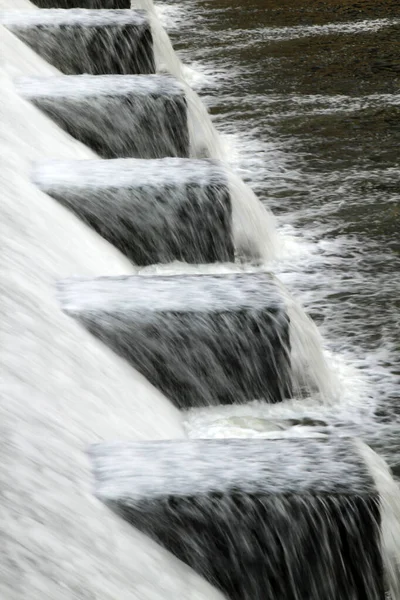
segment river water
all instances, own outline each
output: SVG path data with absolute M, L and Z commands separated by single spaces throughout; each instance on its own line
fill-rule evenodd
M 189 79 L 211 111 L 229 162 L 275 215 L 282 244 L 275 259 L 266 261 L 295 299 L 301 302 L 320 329 L 327 369 L 320 359 L 320 341 L 301 311 L 289 300 L 298 353 L 303 353 L 322 390 L 326 379 L 326 398 L 317 392 L 272 406 L 256 401 L 243 406 L 211 407 L 186 413 L 186 432 L 192 437 L 267 437 L 279 435 L 323 435 L 331 431 L 359 436 L 386 457 L 390 465 L 400 474 L 399 414 L 397 409 L 399 369 L 398 300 L 399 242 L 398 91 L 400 11 L 395 2 L 375 3 L 322 2 L 250 2 L 238 8 L 220 0 L 183 2 L 158 6 Z M 121 256 L 29 182 L 30 161 L 46 158 L 94 158 L 91 152 L 70 139 L 16 95 L 8 76 L 53 72 L 50 68 L 2 31 L 4 42 L 1 106 L 2 194 L 2 239 L 5 249 L 2 328 L 5 333 L 6 393 L 2 402 L 3 455 L 0 477 L 6 483 L 4 496 L 7 557 L 0 584 L 5 596 L 70 598 L 74 596 L 112 598 L 220 598 L 220 594 L 155 544 L 117 519 L 92 497 L 84 448 L 98 439 L 184 438 L 180 413 L 124 362 L 62 314 L 54 297 L 54 281 L 75 274 L 93 276 L 137 272 Z M 393 599 L 399 597 L 399 505 L 397 489 L 376 454 L 359 445 L 375 481 L 383 503 L 382 544 Z M 247 203 L 248 191 L 236 184 L 235 190 Z M 166 268 L 174 272 L 190 268 L 175 264 Z M 161 271 L 157 265 L 146 270 Z
M 382 451 L 396 471 L 400 461 L 397 439 L 400 362 L 399 310 L 400 304 L 400 170 L 399 166 L 400 120 L 400 7 L 395 0 L 379 2 L 249 0 L 235 5 L 225 0 L 190 0 L 184 3 L 160 4 L 158 9 L 180 59 L 190 67 L 190 81 L 207 105 L 228 149 L 228 160 L 274 214 L 286 248 L 272 269 L 304 306 L 323 334 L 326 359 L 336 378 L 340 403 L 326 412 L 303 402 L 277 413 L 259 405 L 207 412 L 195 411 L 188 415 L 187 425 L 190 436 L 269 435 L 282 416 L 290 417 L 298 434 L 302 425 L 317 425 L 318 432 L 333 428 L 357 434 Z M 290 429 L 289 423 L 278 422 L 278 429 Z

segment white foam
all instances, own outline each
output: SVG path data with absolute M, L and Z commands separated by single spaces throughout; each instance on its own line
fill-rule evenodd
M 94 154 L 60 130 L 40 112 L 17 95 L 7 73 L 1 71 L 0 140 L 2 168 L 1 174 L 0 233 L 2 252 L 0 272 L 2 359 L 1 363 L 2 401 L 0 412 L 2 451 L 0 470 L 2 497 L 0 528 L 6 536 L 7 561 L 3 564 L 0 596 L 11 600 L 53 598 L 68 600 L 73 596 L 114 600 L 118 598 L 149 600 L 185 598 L 198 600 L 223 599 L 221 595 L 188 568 L 110 512 L 93 497 L 88 462 L 84 453 L 89 443 L 112 437 L 132 438 L 184 437 L 179 413 L 167 400 L 127 364 L 62 313 L 55 297 L 55 283 L 59 278 L 76 274 L 96 275 L 130 273 L 130 263 L 70 213 L 34 187 L 28 179 L 32 161 L 48 158 L 95 158 Z M 16 42 L 8 72 L 40 72 L 47 69 L 41 60 Z M 13 47 L 12 38 L 6 35 L 7 56 Z
M 49 64 L 41 58 L 32 50 L 2 25 L 0 25 L 0 64 L 3 71 L 13 77 L 17 77 L 23 75 L 29 76 L 33 75 L 42 76 L 58 74 L 57 69 Z
M 209 160 L 185 159 L 173 157 L 158 159 L 115 159 L 95 161 L 51 161 L 38 165 L 34 174 L 35 181 L 41 186 L 50 187 L 106 188 L 111 185 L 120 187 L 163 186 L 181 186 L 195 183 L 200 186 L 211 184 L 217 184 L 226 185 L 226 169 L 222 164 Z
M 0 9 L 3 10 L 8 10 L 12 9 L 16 10 L 33 9 L 38 10 L 38 7 L 32 3 L 28 0 L 0 0 Z
M 250 187 L 243 182 L 236 174 L 230 171 L 228 181 L 232 205 L 232 210 L 234 239 L 239 250 L 244 256 L 252 258 L 257 257 L 262 261 L 267 263 L 278 256 L 281 248 L 282 240 L 277 232 L 274 216 L 260 201 L 252 191 Z
M 374 480 L 379 493 L 382 518 L 381 527 L 381 538 L 382 552 L 386 574 L 387 583 L 389 587 L 392 599 L 400 598 L 400 489 L 398 484 L 394 481 L 391 473 L 385 461 L 380 457 L 365 444 L 358 442 L 357 446 L 360 454 L 366 463 Z
M 234 490 L 253 495 L 306 494 L 369 494 L 374 492 L 374 485 L 351 439 L 330 438 L 316 439 L 312 437 L 300 440 L 296 438 L 265 441 L 249 440 L 245 442 L 238 440 L 223 442 L 217 440 L 175 441 L 162 441 L 142 443 L 113 442 L 95 445 L 90 450 L 96 476 L 97 490 L 103 499 L 118 501 L 128 498 L 133 504 L 143 499 L 149 501 L 164 497 L 197 497 L 217 492 L 229 494 Z
M 19 93 L 27 98 L 64 98 L 82 98 L 102 96 L 116 97 L 126 95 L 140 96 L 163 95 L 184 97 L 184 88 L 178 81 L 168 76 L 158 75 L 90 75 L 55 76 L 43 78 L 39 77 L 19 78 L 16 85 Z
M 76 278 L 64 281 L 59 284 L 59 295 L 64 309 L 68 312 L 113 312 L 131 316 L 135 319 L 152 319 L 152 313 L 156 312 L 163 313 L 174 312 L 201 313 L 249 310 L 261 311 L 273 309 L 274 313 L 274 321 L 279 325 L 283 315 L 284 305 L 269 274 L 261 272 L 226 273 L 224 277 L 214 274 L 187 274 L 179 277 L 163 276 L 159 272 L 155 278 L 145 277 L 104 277 L 97 279 Z
M 0 14 L 0 20 L 5 26 L 18 29 L 28 28 L 38 26 L 47 26 L 54 27 L 74 25 L 78 24 L 87 27 L 100 27 L 110 25 L 144 25 L 148 22 L 145 11 L 139 10 L 134 10 L 128 11 L 124 10 L 110 11 L 106 9 L 88 9 L 78 8 L 76 9 L 42 9 L 38 11 L 27 10 L 25 11 L 6 11 Z
M 304 25 L 289 27 L 270 27 L 262 29 L 256 29 L 252 31 L 250 37 L 253 43 L 257 43 L 257 41 L 274 41 L 324 35 L 340 34 L 341 35 L 374 32 L 384 28 L 395 26 L 400 24 L 400 19 L 370 19 L 366 20 L 341 23 L 331 23 L 323 25 L 304 26 Z

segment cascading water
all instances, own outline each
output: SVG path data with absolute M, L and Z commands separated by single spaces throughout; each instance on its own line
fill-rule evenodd
M 96 444 L 91 450 L 98 497 L 125 519 L 152 537 L 227 593 L 231 600 L 277 600 L 362 598 L 366 600 L 384 600 L 384 586 L 380 531 L 381 520 L 378 491 L 367 465 L 351 440 L 276 438 L 272 440 L 200 440 L 194 441 Z M 293 455 L 297 457 L 293 470 Z
M 363 443 L 359 442 L 359 452 L 366 464 L 375 482 L 376 487 L 379 493 L 382 510 L 381 543 L 383 557 L 385 562 L 386 580 L 388 589 L 392 599 L 398 598 L 400 594 L 400 556 L 399 551 L 400 529 L 400 499 L 398 486 L 394 480 L 391 473 L 383 459 L 379 456 Z
M 360 435 L 387 455 L 387 447 L 379 448 L 378 438 L 383 431 L 387 440 L 393 439 L 393 425 L 374 431 L 373 404 L 360 400 L 365 388 L 354 371 L 339 379 L 333 370 L 338 357 L 322 351 L 322 338 L 303 310 L 278 281 L 290 320 L 291 356 L 294 373 L 294 398 L 272 406 L 258 400 L 247 404 L 191 410 L 182 417 L 161 394 L 107 348 L 61 312 L 55 298 L 55 281 L 76 275 L 91 278 L 107 275 L 138 274 L 142 276 L 211 273 L 257 272 L 272 268 L 290 288 L 294 278 L 289 265 L 308 256 L 300 242 L 276 233 L 274 219 L 237 175 L 229 174 L 228 183 L 232 205 L 234 237 L 240 258 L 255 260 L 258 265 L 230 264 L 191 266 L 181 262 L 137 268 L 66 210 L 36 188 L 30 181 L 32 161 L 97 159 L 94 153 L 72 139 L 16 93 L 10 77 L 60 74 L 38 57 L 11 34 L 2 29 L 1 120 L 0 144 L 3 169 L 0 178 L 2 197 L 0 226 L 4 260 L 1 267 L 3 315 L 0 323 L 5 344 L 5 396 L 2 408 L 3 456 L 0 465 L 0 479 L 4 484 L 5 521 L 0 524 L 7 533 L 8 557 L 0 587 L 6 598 L 45 597 L 69 600 L 74 594 L 81 598 L 92 595 L 107 600 L 118 598 L 153 600 L 158 597 L 218 600 L 222 595 L 156 545 L 112 515 L 90 496 L 84 451 L 88 444 L 105 439 L 181 438 L 185 435 L 183 424 L 190 437 L 319 437 L 331 443 L 328 433 Z M 286 532 L 297 523 L 297 542 L 306 530 L 319 539 L 326 554 L 311 579 L 324 592 L 323 600 L 383 600 L 382 582 L 372 579 L 367 548 L 357 545 L 357 554 L 363 559 L 362 580 L 358 585 L 346 578 L 331 588 L 326 566 L 348 568 L 330 555 L 327 544 L 344 529 L 360 541 L 354 502 L 348 501 L 343 514 L 334 497 L 331 501 L 314 502 L 311 510 L 300 497 L 298 504 L 308 525 L 305 529 L 292 517 L 287 521 L 288 504 L 276 502 L 274 515 L 288 524 L 283 533 L 277 525 L 276 548 L 287 558 L 295 553 Z M 384 462 L 373 451 L 360 443 L 358 450 L 362 458 L 376 486 L 382 508 L 381 545 L 387 584 L 393 600 L 399 596 L 400 516 L 399 490 Z M 189 109 L 188 128 L 193 147 L 190 156 L 235 159 L 229 156 L 196 93 L 185 87 Z M 171 72 L 180 79 L 190 76 L 176 56 L 150 2 L 138 0 L 133 5 L 150 10 L 157 70 Z M 252 553 L 251 536 L 236 529 L 229 510 L 222 514 L 224 526 L 240 551 Z M 336 514 L 338 530 L 329 531 L 321 526 L 325 515 Z M 35 8 L 26 1 L 13 4 L 0 0 L 0 8 Z M 287 572 L 288 590 L 296 600 L 301 592 Z M 331 455 L 323 470 L 328 476 L 335 467 L 333 438 Z M 273 39 L 291 39 L 294 31 L 273 31 Z M 248 512 L 250 525 L 253 506 L 242 497 L 238 506 Z M 253 174 L 241 160 L 235 166 L 251 180 Z M 259 598 L 256 582 L 253 595 L 248 588 L 241 597 Z M 359 387 L 356 400 L 345 386 Z M 196 509 L 189 503 L 186 515 Z M 39 567 L 31 569 L 32 556 Z M 255 32 L 266 40 L 266 31 Z M 210 48 L 216 42 L 210 34 Z M 201 499 L 197 516 L 203 511 Z M 255 189 L 261 181 L 254 177 Z
M 118 10 L 52 9 L 35 11 L 9 11 L 1 14 L 1 22 L 20 39 L 46 60 L 66 74 L 155 74 L 155 61 L 150 22 L 145 12 L 141 10 L 123 11 Z
M 134 7 L 145 10 L 149 16 L 153 37 L 154 50 L 156 66 L 158 72 L 166 71 L 172 74 L 179 79 L 184 79 L 185 68 L 175 52 L 168 35 L 161 23 L 152 0 L 134 0 Z
M 262 262 L 273 259 L 279 254 L 280 240 L 276 233 L 273 215 L 260 202 L 247 185 L 222 163 L 211 160 L 189 160 L 174 158 L 157 160 L 139 160 L 93 161 L 87 164 L 51 161 L 36 167 L 33 178 L 41 188 L 73 210 L 125 253 L 130 253 L 133 261 L 140 265 L 181 260 L 192 263 L 233 262 L 229 241 L 231 235 L 239 261 L 247 260 Z M 142 245 L 147 246 L 157 260 L 150 260 L 150 254 L 146 259 L 146 249 L 142 255 L 138 249 Z M 114 219 L 109 220 L 107 214 L 114 203 Z M 129 248 L 129 236 L 133 245 Z
M 245 13 L 245 24 L 239 22 L 230 6 L 222 2 L 210 9 L 200 0 L 184 6 L 174 5 L 186 14 L 177 34 L 173 28 L 171 33 L 186 61 L 197 65 L 204 73 L 196 79 L 196 88 L 202 91 L 220 129 L 233 149 L 229 155 L 230 162 L 274 211 L 283 246 L 280 253 L 281 262 L 273 267 L 280 280 L 299 297 L 326 332 L 324 343 L 325 360 L 335 372 L 330 378 L 323 375 L 338 403 L 337 414 L 325 415 L 329 427 L 348 427 L 353 434 L 358 431 L 368 443 L 374 438 L 374 443 L 395 465 L 398 458 L 394 439 L 398 422 L 394 400 L 397 395 L 395 333 L 390 334 L 382 312 L 387 294 L 386 312 L 395 332 L 396 327 L 394 303 L 395 284 L 386 280 L 396 265 L 396 235 L 389 223 L 390 215 L 396 220 L 394 166 L 380 172 L 374 165 L 380 156 L 372 151 L 378 132 L 384 131 L 389 145 L 381 151 L 389 166 L 396 156 L 393 128 L 387 131 L 399 99 L 388 74 L 396 63 L 390 43 L 394 41 L 398 24 L 398 7 L 393 3 L 363 7 L 360 14 L 374 19 L 345 23 L 354 17 L 343 4 L 335 2 L 322 9 L 307 7 L 278 12 L 272 5 L 266 9 L 254 1 Z M 382 231 L 388 230 L 387 264 L 375 245 L 364 252 L 351 232 L 356 231 L 355 214 L 362 224 L 361 234 L 365 240 L 371 228 L 375 231 L 367 215 L 371 209 L 377 222 L 380 202 L 384 202 Z M 338 54 L 344 65 L 358 57 L 340 48 L 339 41 L 360 51 L 362 69 L 356 80 L 359 96 L 346 95 L 346 86 L 352 77 L 345 70 L 346 80 L 341 77 Z M 357 144 L 363 145 L 364 151 L 359 172 L 339 169 L 357 155 Z M 371 58 L 371 70 L 364 59 L 368 54 L 368 40 L 374 45 L 381 44 L 385 59 Z M 372 275 L 380 292 L 367 282 L 365 271 L 376 262 L 381 264 L 381 273 Z M 357 351 L 357 338 L 362 342 L 370 337 L 372 349 L 362 359 Z M 299 419 L 309 410 L 309 418 L 319 418 L 304 402 L 298 403 Z M 367 336 L 361 325 L 361 318 L 366 326 L 376 320 L 376 332 Z M 348 342 L 334 340 L 337 328 L 349 332 Z M 381 181 L 385 194 L 379 201 L 374 191 Z M 388 418 L 375 420 L 374 410 L 377 406 Z M 303 27 L 304 12 L 317 25 Z M 381 346 L 374 351 L 375 338 L 382 338 Z M 210 43 L 205 50 L 199 46 L 204 38 Z M 357 313 L 357 323 L 350 323 L 352 312 Z M 321 79 L 312 74 L 321 72 L 327 76 Z M 332 142 L 332 163 L 327 156 Z M 378 93 L 373 93 L 374 74 Z M 337 86 L 341 93 L 331 93 L 330 83 L 333 91 Z M 329 19 L 339 21 L 329 27 Z M 383 407 L 382 395 L 389 400 Z M 358 294 L 361 304 L 356 310 Z
M 165 158 L 156 160 L 130 159 L 99 161 L 50 162 L 38 165 L 33 175 L 34 180 L 40 188 L 72 210 L 106 239 L 138 265 L 168 263 L 177 260 L 193 263 L 233 262 L 235 253 L 235 240 L 232 229 L 232 207 L 224 167 L 214 161 Z
M 199 599 L 221 600 L 222 596 L 199 577 L 145 537 L 132 531 L 93 499 L 87 474 L 86 448 L 94 440 L 123 435 L 127 438 L 178 438 L 184 436 L 180 415 L 165 398 L 123 361 L 61 313 L 54 294 L 54 283 L 62 276 L 78 274 L 94 275 L 130 273 L 131 265 L 114 248 L 91 231 L 73 215 L 37 189 L 29 180 L 32 161 L 46 158 L 73 159 L 95 158 L 93 153 L 67 135 L 31 105 L 19 98 L 7 75 L 2 75 L 0 104 L 1 191 L 0 220 L 2 258 L 0 262 L 1 296 L 2 381 L 0 478 L 3 490 L 0 514 L 0 530 L 7 535 L 0 587 L 2 598 L 55 598 L 62 600 L 93 595 L 109 600 L 122 597 L 152 600 L 162 595 L 172 598 L 190 598 L 194 589 Z
M 105 76 L 79 75 L 72 76 L 41 78 L 22 78 L 17 80 L 17 89 L 20 95 L 34 103 L 74 137 L 85 143 L 104 158 L 132 157 L 155 158 L 170 156 L 188 156 L 191 149 L 196 149 L 196 141 L 189 138 L 187 123 L 187 110 L 184 89 L 178 82 L 167 76 L 149 75 Z
M 152 0 L 134 0 L 133 6 L 146 10 L 149 16 L 153 34 L 154 52 L 157 72 L 167 72 L 172 74 L 184 84 L 188 105 L 188 125 L 191 138 L 197 141 L 195 146 L 198 150 L 191 156 L 202 156 L 224 160 L 226 156 L 223 145 L 218 134 L 202 101 L 189 84 L 191 83 L 192 73 L 179 59 L 173 48 L 169 37 L 162 25 L 156 11 Z
M 155 12 L 152 2 L 148 0 L 138 0 L 134 7 L 148 11 L 153 36 L 155 65 L 158 73 L 170 73 L 179 80 L 184 88 L 188 107 L 188 125 L 190 137 L 192 142 L 190 155 L 194 157 L 207 157 L 221 159 L 225 157 L 224 148 L 204 105 L 198 96 L 188 84 L 186 80 L 187 76 L 183 66 L 174 52 L 170 41 Z M 6 44 L 4 60 L 7 56 L 8 70 L 20 56 L 29 54 L 24 44 L 18 44 L 14 37 L 10 47 L 10 36 L 7 30 L 2 35 Z M 5 4 L 5 8 L 14 8 L 27 9 L 36 8 L 26 0 L 21 0 L 21 4 L 17 7 L 11 7 Z M 20 63 L 19 67 L 23 74 L 31 74 L 30 64 Z M 73 46 L 73 37 L 79 35 L 79 31 L 71 31 L 71 43 Z M 15 47 L 21 48 L 21 54 L 15 55 Z M 31 66 L 36 70 L 36 64 Z M 82 35 L 86 36 L 82 28 Z M 67 29 L 64 35 L 68 35 Z M 124 72 L 124 66 L 120 72 Z M 10 56 L 11 52 L 15 56 Z

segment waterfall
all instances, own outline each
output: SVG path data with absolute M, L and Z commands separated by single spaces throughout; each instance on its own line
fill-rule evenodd
M 151 28 L 154 54 L 125 74 L 125 54 L 103 74 L 86 73 L 93 67 L 90 52 L 83 68 L 78 51 L 71 53 L 74 70 L 63 69 L 62 50 L 57 56 L 57 70 L 6 28 L 0 25 L 0 234 L 1 246 L 0 285 L 3 399 L 0 407 L 2 507 L 0 526 L 5 538 L 5 561 L 0 587 L 5 597 L 68 600 L 76 598 L 155 600 L 351 600 L 396 600 L 400 597 L 400 493 L 386 462 L 364 442 L 380 437 L 360 425 L 361 407 L 347 407 L 342 384 L 316 325 L 278 277 L 285 242 L 273 213 L 229 166 L 229 153 L 202 100 L 189 85 L 188 71 L 176 54 L 151 0 L 134 0 L 131 8 L 143 10 L 135 24 Z M 39 20 L 41 10 L 26 0 L 0 0 L 0 8 L 34 11 Z M 135 44 L 124 38 L 124 52 Z M 88 32 L 75 38 L 87 43 Z M 148 28 L 140 45 L 149 43 Z
M 374 452 L 365 444 L 359 442 L 358 446 L 360 454 L 365 461 L 375 482 L 375 484 L 379 492 L 382 509 L 382 518 L 381 537 L 382 553 L 385 563 L 387 582 L 391 595 L 393 599 L 399 597 L 400 591 L 400 492 L 398 483 L 394 481 L 391 473 L 385 461 Z
M 70 137 L 34 107 L 18 96 L 7 75 L 2 73 L 0 107 L 1 188 L 0 219 L 2 258 L 0 270 L 2 318 L 0 324 L 3 349 L 1 371 L 4 394 L 1 407 L 2 449 L 0 476 L 5 491 L 1 504 L 7 522 L 1 520 L 1 532 L 8 532 L 7 551 L 17 562 L 5 563 L 0 586 L 6 596 L 40 598 L 44 593 L 61 600 L 71 599 L 71 594 L 92 594 L 109 600 L 123 596 L 127 589 L 135 589 L 141 598 L 154 598 L 163 593 L 172 598 L 189 597 L 193 589 L 199 598 L 221 600 L 221 596 L 204 581 L 152 542 L 123 524 L 92 498 L 85 449 L 93 440 L 122 435 L 128 438 L 184 437 L 180 413 L 142 377 L 112 352 L 62 314 L 55 296 L 55 283 L 60 277 L 81 274 L 92 276 L 129 273 L 132 265 L 112 246 L 93 233 L 70 212 L 37 189 L 29 180 L 32 161 L 52 157 L 66 160 L 95 158 L 93 153 Z M 41 569 L 30 569 L 32 556 Z
M 227 593 L 232 600 L 307 598 L 311 600 L 345 598 L 384 599 L 384 587 L 380 537 L 381 518 L 378 493 L 366 464 L 352 441 L 326 438 L 277 439 L 271 440 L 214 440 L 145 442 L 96 444 L 91 449 L 97 496 L 119 515 L 152 537 Z M 293 469 L 293 456 L 297 464 Z
M 230 172 L 228 181 L 232 202 L 234 235 L 237 240 L 237 245 L 244 258 L 255 257 L 263 263 L 267 263 L 277 257 L 280 248 L 281 242 L 280 238 L 277 232 L 274 218 L 270 210 L 263 205 L 249 187 L 235 173 Z

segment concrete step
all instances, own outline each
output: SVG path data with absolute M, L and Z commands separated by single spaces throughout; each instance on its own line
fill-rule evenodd
M 31 0 L 31 2 L 40 8 L 54 8 L 71 9 L 75 8 L 98 9 L 131 9 L 131 0 Z
M 127 157 L 148 158 L 160 158 L 168 156 L 188 157 L 190 150 L 187 116 L 187 104 L 183 85 L 171 77 L 164 75 L 127 75 L 123 76 L 103 75 L 73 75 L 57 77 L 35 77 L 23 78 L 16 81 L 17 90 L 26 99 L 32 102 L 55 121 L 71 135 L 91 148 L 103 158 L 123 158 Z
M 224 592 L 230 600 L 371 600 L 385 600 L 380 533 L 381 515 L 379 495 L 365 463 L 350 439 L 283 438 L 273 440 L 238 439 L 103 443 L 91 447 L 90 454 L 93 462 L 96 495 L 131 524 L 154 539 Z
M 81 322 L 89 331 L 102 340 L 128 361 L 179 408 L 237 403 L 259 398 L 267 402 L 280 402 L 290 395 L 291 387 L 289 320 L 284 302 L 277 287 L 268 273 L 258 272 L 219 274 L 220 275 L 145 275 L 88 279 L 68 279 L 59 283 L 58 292 L 63 310 Z
M 43 9 L 24 11 L 9 11 L 0 14 L 0 22 L 48 62 L 65 74 L 154 74 L 155 70 L 152 33 L 149 20 L 145 11 L 139 10 L 129 10 Z
M 54 161 L 36 164 L 33 173 L 33 180 L 40 189 L 53 197 L 70 209 L 122 252 L 136 264 L 143 265 L 172 262 L 176 260 L 194 263 L 228 262 L 234 260 L 234 249 L 232 233 L 232 208 L 225 167 L 221 164 L 210 160 L 196 160 L 172 158 L 150 160 L 132 159 L 70 161 Z

